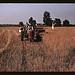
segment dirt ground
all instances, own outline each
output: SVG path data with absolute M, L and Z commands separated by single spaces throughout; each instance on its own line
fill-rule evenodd
M 74 71 L 75 73 L 75 27 L 55 27 L 54 31 L 53 29 L 52 31 L 51 27 L 44 27 L 45 31 L 45 32 L 40 33 L 41 37 L 42 37 L 42 41 L 37 43 L 38 42 L 32 42 L 30 43 L 29 41 L 25 41 L 21 42 L 20 38 L 19 27 L 0 27 L 0 72 L 71 72 L 69 71 L 73 72 Z

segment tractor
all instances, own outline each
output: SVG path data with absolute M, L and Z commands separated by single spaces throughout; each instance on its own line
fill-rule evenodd
M 33 20 L 30 24 L 30 26 L 27 22 L 25 26 L 20 28 L 19 31 L 20 33 L 21 31 L 21 41 L 25 40 L 23 39 L 26 38 L 31 42 L 38 41 L 40 36 L 40 34 L 39 33 L 44 31 L 46 30 L 42 29 L 44 28 L 37 25 L 35 25 L 37 24 L 33 22 L 36 20 Z M 29 22 L 30 22 L 30 21 L 29 20 Z

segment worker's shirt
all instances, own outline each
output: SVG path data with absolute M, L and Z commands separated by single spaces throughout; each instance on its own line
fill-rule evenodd
M 28 26 L 27 34 L 28 32 L 29 34 L 29 32 L 30 27 L 33 31 L 33 26 Z

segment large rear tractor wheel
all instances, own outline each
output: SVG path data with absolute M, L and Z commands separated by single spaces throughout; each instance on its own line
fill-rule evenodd
M 29 39 L 30 42 L 32 42 L 32 39 Z
M 29 39 L 30 42 L 34 42 L 34 39 Z
M 21 31 L 21 41 L 23 41 L 23 31 Z
M 38 42 L 39 38 L 39 31 L 37 31 L 36 34 L 36 39 Z

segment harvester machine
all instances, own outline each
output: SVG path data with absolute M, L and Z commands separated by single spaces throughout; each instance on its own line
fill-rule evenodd
M 42 28 L 44 27 L 42 27 L 37 25 L 26 25 L 28 26 L 21 27 L 19 30 L 20 33 L 21 31 L 21 41 L 25 40 L 23 39 L 25 38 L 29 40 L 30 42 L 37 41 L 38 41 L 40 36 L 40 32 L 44 32 L 46 30 Z

